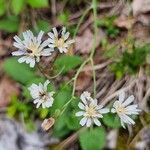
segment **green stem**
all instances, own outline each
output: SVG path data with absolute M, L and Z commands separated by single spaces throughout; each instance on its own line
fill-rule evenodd
M 87 8 L 83 13 L 83 14 L 80 19 L 75 30 L 73 37 L 73 40 L 76 36 L 80 26 L 83 21 L 83 20 L 88 13 L 91 8 L 92 7 Z

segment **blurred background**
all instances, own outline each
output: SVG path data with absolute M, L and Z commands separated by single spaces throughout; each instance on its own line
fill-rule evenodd
M 150 117 L 149 113 L 150 99 L 150 0 L 97 0 L 96 6 L 97 12 L 97 19 L 94 21 L 93 12 L 91 8 L 93 2 L 89 0 L 0 0 L 0 150 L 81 150 L 98 150 L 102 149 L 115 150 L 130 150 L 134 149 L 139 150 L 149 150 L 150 138 Z M 71 97 L 72 84 L 64 86 L 74 76 L 80 65 L 90 54 L 93 44 L 94 30 L 93 26 L 94 22 L 98 28 L 96 46 L 96 51 L 94 57 L 94 68 L 96 72 L 96 98 L 101 102 L 109 105 L 118 95 L 118 90 L 123 89 L 129 94 L 133 94 L 136 98 L 136 102 L 143 111 L 139 117 L 132 116 L 136 119 L 136 124 L 133 128 L 129 127 L 125 130 L 121 128 L 119 120 L 116 120 L 113 115 L 109 114 L 104 116 L 101 122 L 105 125 L 100 128 L 96 128 L 92 134 L 85 131 L 80 133 L 79 120 L 74 115 L 77 110 L 78 100 L 71 103 L 63 115 L 57 120 L 52 128 L 48 132 L 44 132 L 41 128 L 42 121 L 58 111 Z M 69 50 L 68 54 L 64 55 L 59 55 L 54 63 L 52 63 L 52 58 L 58 55 L 56 51 L 51 57 L 42 58 L 41 65 L 45 70 L 43 71 L 51 76 L 56 75 L 65 65 L 65 70 L 56 78 L 52 79 L 49 89 L 56 91 L 54 107 L 48 109 L 36 109 L 32 102 L 32 99 L 27 88 L 33 83 L 45 82 L 45 78 L 36 67 L 32 70 L 27 64 L 19 64 L 16 58 L 11 56 L 11 52 L 17 49 L 13 46 L 13 38 L 16 34 L 21 37 L 22 32 L 30 29 L 37 35 L 41 29 L 47 33 L 53 28 L 58 26 L 60 27 L 65 26 L 70 33 L 70 37 L 75 39 L 75 44 Z M 93 81 L 92 72 L 92 66 L 87 63 L 77 79 L 76 88 L 76 95 L 78 96 L 85 90 L 92 92 Z

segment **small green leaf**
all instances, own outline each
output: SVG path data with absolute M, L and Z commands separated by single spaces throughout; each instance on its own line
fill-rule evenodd
M 82 63 L 82 58 L 78 56 L 72 56 L 64 55 L 60 57 L 55 61 L 55 66 L 57 71 L 60 72 L 62 69 L 63 67 L 63 71 L 61 72 L 65 73 L 73 69 Z
M 56 121 L 54 125 L 53 135 L 56 137 L 62 138 L 63 137 L 69 133 L 71 131 L 67 128 L 66 123 L 66 121 L 65 121 L 67 117 L 67 114 L 64 114 L 60 116 Z
M 17 32 L 19 27 L 19 19 L 16 17 L 13 16 L 3 19 L 0 20 L 0 30 L 2 30 L 10 33 Z
M 82 126 L 80 126 L 78 117 L 75 116 L 75 113 L 69 112 L 71 113 L 68 113 L 66 120 L 67 127 L 71 130 L 76 130 L 80 128 Z
M 52 109 L 51 107 L 51 112 L 54 113 L 55 113 L 56 109 L 62 109 L 62 108 L 67 102 L 68 101 L 70 100 L 71 96 L 71 88 L 68 86 L 64 87 L 63 87 L 58 90 L 58 92 L 56 92 L 54 103 Z
M 48 22 L 43 20 L 38 20 L 36 24 L 35 30 L 38 32 L 41 30 L 45 32 L 51 31 L 50 30 L 50 26 Z
M 9 58 L 5 60 L 3 67 L 5 72 L 11 77 L 15 80 L 20 82 L 24 84 L 28 83 L 31 80 L 35 78 L 36 78 L 36 77 L 34 73 L 33 69 L 29 68 L 28 65 L 24 64 L 20 64 L 15 57 L 11 57 L 13 58 Z
M 48 7 L 49 5 L 49 4 L 48 0 L 27 0 L 27 2 L 31 7 L 35 8 L 39 8 Z
M 12 12 L 16 15 L 17 15 L 22 11 L 24 6 L 25 6 L 25 0 L 12 0 L 11 2 L 11 6 Z
M 6 7 L 5 0 L 0 0 L 0 16 L 4 15 L 6 11 Z
M 119 117 L 115 114 L 107 113 L 109 114 L 105 114 L 102 120 L 103 120 L 104 124 L 108 126 L 109 127 L 113 128 L 117 128 L 121 127 L 120 121 Z
M 80 135 L 79 133 L 79 138 L 80 144 L 83 150 L 100 150 L 104 148 L 106 140 L 106 135 L 105 130 L 101 127 L 97 128 L 99 127 L 91 129 L 87 129 L 83 131 L 81 131 Z

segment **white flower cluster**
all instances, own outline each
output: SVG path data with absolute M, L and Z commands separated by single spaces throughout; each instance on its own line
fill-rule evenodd
M 17 56 L 21 56 L 18 60 L 19 63 L 23 63 L 24 62 L 30 65 L 30 67 L 34 67 L 36 62 L 39 62 L 41 56 L 50 56 L 54 50 L 54 48 L 56 48 L 58 49 L 60 53 L 67 53 L 70 44 L 74 43 L 74 40 L 71 40 L 67 41 L 69 37 L 70 32 L 66 32 L 66 28 L 64 26 L 61 31 L 60 36 L 56 28 L 52 28 L 53 32 L 49 32 L 48 34 L 50 38 L 47 39 L 43 41 L 42 38 L 44 34 L 44 32 L 42 31 L 40 31 L 37 37 L 35 36 L 34 35 L 30 30 L 23 32 L 23 40 L 21 40 L 17 35 L 13 37 L 15 41 L 13 45 L 17 48 L 18 48 L 18 50 L 14 52 L 12 52 L 12 55 Z
M 77 111 L 76 116 L 83 116 L 83 117 L 80 122 L 80 123 L 82 126 L 87 125 L 85 126 L 90 127 L 93 123 L 97 125 L 98 126 L 102 125 L 101 124 L 99 120 L 99 118 L 103 118 L 103 114 L 105 114 L 109 112 L 116 113 L 119 117 L 121 122 L 121 126 L 122 125 L 124 129 L 125 127 L 124 123 L 131 125 L 136 123 L 128 116 L 131 115 L 135 115 L 139 114 L 140 110 L 141 109 L 137 109 L 138 106 L 136 104 L 130 105 L 129 104 L 133 102 L 134 98 L 134 96 L 133 95 L 129 96 L 125 101 L 125 93 L 123 92 L 122 91 L 119 95 L 119 100 L 115 101 L 113 105 L 113 109 L 112 107 L 110 111 L 108 108 L 103 108 L 103 106 L 102 105 L 98 105 L 97 100 L 98 99 L 93 99 L 90 94 L 91 93 L 85 92 L 82 94 L 81 94 L 80 98 L 82 102 L 79 102 L 78 106 L 82 110 L 78 112 Z
M 15 39 L 14 46 L 19 49 L 13 53 L 12 51 L 12 55 L 17 56 L 21 56 L 18 60 L 19 64 L 24 62 L 30 65 L 30 67 L 34 67 L 36 63 L 40 62 L 40 57 L 43 56 L 50 56 L 55 49 L 59 50 L 60 53 L 67 53 L 68 50 L 70 45 L 75 42 L 73 41 L 75 40 L 68 40 L 70 33 L 66 31 L 66 27 L 63 27 L 60 31 L 60 32 L 55 28 L 51 29 L 53 31 L 48 33 L 49 38 L 45 40 L 42 39 L 45 32 L 41 31 L 40 31 L 37 37 L 33 34 L 30 30 L 23 32 L 23 40 L 21 40 L 18 36 L 14 36 L 14 41 Z M 134 115 L 138 115 L 141 110 L 140 110 L 136 104 L 131 104 L 134 100 L 134 96 L 132 95 L 125 99 L 125 92 L 121 92 L 119 95 L 119 99 L 115 101 L 112 107 L 113 108 L 104 108 L 104 106 L 98 104 L 97 98 L 96 100 L 92 98 L 90 93 L 88 92 L 83 92 L 80 97 L 81 101 L 80 103 L 79 101 L 78 107 L 82 110 L 78 112 L 77 111 L 76 116 L 79 117 L 83 116 L 83 117 L 80 121 L 80 125 L 89 127 L 93 125 L 94 124 L 98 126 L 101 126 L 100 118 L 103 118 L 103 114 L 112 113 L 116 113 L 120 119 L 121 124 L 125 129 L 125 124 L 131 125 L 135 124 L 134 120 L 129 116 Z M 48 79 L 44 84 L 40 83 L 37 85 L 38 84 L 33 84 L 28 88 L 33 99 L 33 103 L 36 104 L 36 108 L 38 108 L 42 105 L 42 108 L 47 108 L 52 107 L 54 100 L 53 96 L 55 92 L 48 92 L 48 85 L 50 82 Z M 42 125 L 43 129 L 47 130 L 54 124 L 55 120 L 54 118 L 48 118 L 50 119 L 45 119 Z

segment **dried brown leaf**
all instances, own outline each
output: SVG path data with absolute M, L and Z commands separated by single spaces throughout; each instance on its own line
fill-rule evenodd
M 8 105 L 10 103 L 11 97 L 11 96 L 15 95 L 19 95 L 19 88 L 17 84 L 13 81 L 6 77 L 3 77 L 0 82 L 0 107 L 4 107 Z

